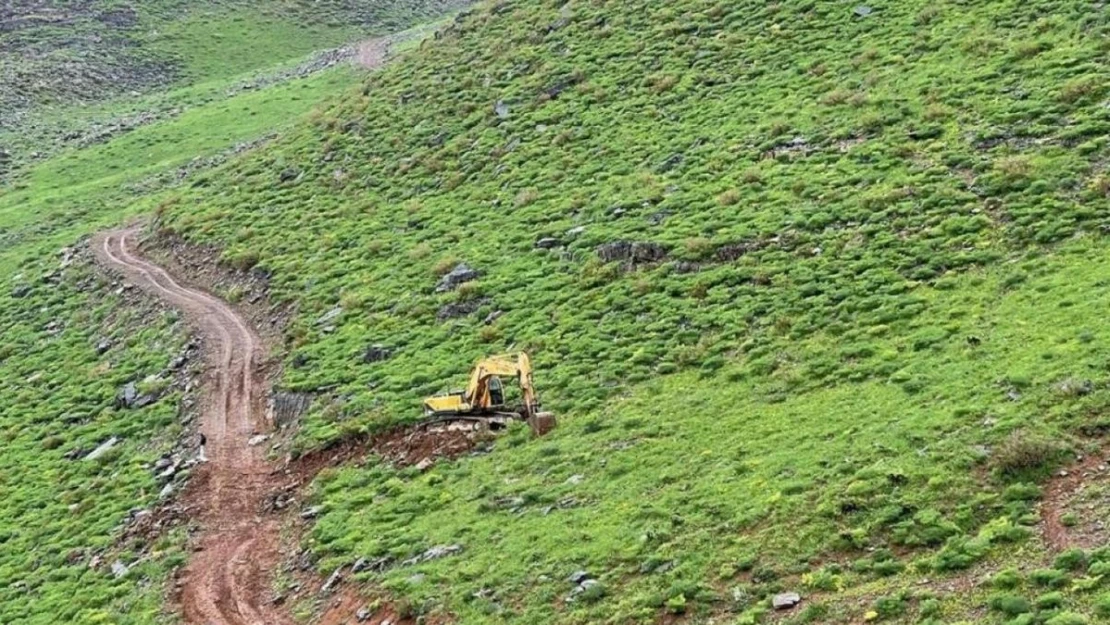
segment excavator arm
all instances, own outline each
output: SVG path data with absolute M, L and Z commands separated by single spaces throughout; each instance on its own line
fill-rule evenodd
M 495 393 L 494 380 L 512 377 L 516 379 L 521 389 L 522 401 L 519 417 L 529 422 L 535 432 L 541 434 L 554 427 L 554 417 L 547 413 L 540 413 L 538 396 L 534 386 L 532 365 L 528 354 L 522 353 L 493 356 L 479 361 L 472 371 L 468 385 L 464 391 L 427 398 L 423 403 L 427 415 L 438 417 L 472 419 L 483 415 L 502 414 L 513 411 L 501 405 L 503 397 Z

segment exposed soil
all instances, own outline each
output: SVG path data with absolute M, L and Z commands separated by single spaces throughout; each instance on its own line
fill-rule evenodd
M 1055 553 L 1073 547 L 1091 548 L 1103 545 L 1108 536 L 1105 525 L 1104 506 L 1110 481 L 1108 470 L 1109 457 L 1096 453 L 1062 471 L 1049 481 L 1045 489 L 1045 495 L 1040 507 L 1042 537 L 1047 547 Z M 1070 512 L 1074 517 L 1074 523 L 1064 523 L 1065 516 Z
M 271 487 L 271 468 L 258 449 L 247 444 L 251 437 L 269 427 L 264 421 L 265 381 L 258 366 L 265 350 L 256 333 L 224 302 L 201 291 L 182 286 L 165 271 L 135 255 L 133 245 L 136 229 L 101 234 L 94 241 L 94 248 L 102 262 L 182 311 L 206 339 L 206 355 L 210 369 L 206 376 L 200 431 L 207 437 L 209 462 L 200 468 L 185 494 L 187 508 L 196 508 L 202 533 L 194 545 L 195 553 L 180 582 L 180 606 L 187 622 L 217 625 L 245 625 L 293 623 L 269 598 L 270 571 L 281 561 L 279 519 L 263 517 L 260 512 L 263 499 Z
M 266 411 L 265 343 L 256 330 L 225 302 L 201 289 L 185 286 L 164 269 L 142 258 L 137 250 L 137 227 L 95 236 L 92 246 L 100 262 L 170 305 L 180 309 L 204 339 L 203 347 L 207 368 L 202 387 L 200 432 L 206 436 L 209 461 L 199 466 L 180 500 L 150 516 L 143 533 L 158 533 L 162 528 L 186 521 L 199 529 L 191 538 L 194 555 L 177 580 L 174 596 L 186 623 L 201 625 L 292 625 L 287 606 L 307 597 L 320 599 L 316 624 L 329 625 L 352 622 L 367 603 L 365 597 L 378 594 L 369 589 L 339 583 L 325 592 L 314 573 L 296 573 L 297 537 L 311 520 L 301 519 L 300 492 L 324 468 L 362 462 L 372 453 L 394 464 L 428 467 L 437 459 L 456 457 L 482 448 L 492 437 L 488 431 L 467 423 L 446 423 L 397 429 L 374 436 L 348 440 L 279 464 L 267 462 L 262 445 L 250 446 L 250 438 L 273 429 Z M 295 596 L 280 598 L 273 593 L 274 574 L 283 566 L 301 580 Z M 388 622 L 398 625 L 410 623 L 386 604 L 362 621 L 371 625 Z M 260 298 L 251 317 L 263 317 L 275 332 L 272 313 Z M 282 529 L 293 528 L 292 542 L 282 545 Z

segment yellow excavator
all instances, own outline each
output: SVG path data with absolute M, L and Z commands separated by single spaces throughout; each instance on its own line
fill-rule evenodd
M 469 384 L 465 390 L 430 397 L 424 400 L 424 410 L 429 422 L 456 421 L 474 421 L 484 423 L 492 429 L 504 427 L 510 419 L 518 419 L 526 421 L 536 435 L 543 435 L 555 427 L 557 421 L 552 413 L 541 411 L 538 396 L 534 387 L 532 366 L 528 353 L 516 353 L 488 357 L 477 362 L 471 374 Z M 521 397 L 519 405 L 508 403 L 502 377 L 515 377 L 521 389 Z

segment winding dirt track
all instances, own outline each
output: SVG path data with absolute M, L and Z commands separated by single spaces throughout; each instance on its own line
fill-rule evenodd
M 206 339 L 206 355 L 210 362 L 203 397 L 201 430 L 207 438 L 209 463 L 201 465 L 185 497 L 198 506 L 202 533 L 194 555 L 183 574 L 180 601 L 186 623 L 197 625 L 291 625 L 292 621 L 269 600 L 271 571 L 280 561 L 280 528 L 277 519 L 261 517 L 261 504 L 271 484 L 271 468 L 258 449 L 247 444 L 252 436 L 267 429 L 264 406 L 267 387 L 257 365 L 264 356 L 263 344 L 256 333 L 224 302 L 204 292 L 182 286 L 165 270 L 139 257 L 132 247 L 137 228 L 101 234 L 94 239 L 93 247 L 101 261 L 147 291 L 182 311 Z

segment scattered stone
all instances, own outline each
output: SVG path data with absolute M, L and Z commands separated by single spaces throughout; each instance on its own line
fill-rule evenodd
M 112 344 L 108 339 L 103 339 L 97 342 L 96 348 L 96 352 L 98 356 L 102 355 L 111 349 Z
M 437 559 L 456 554 L 462 551 L 463 547 L 458 544 L 453 544 L 451 545 L 436 546 L 427 550 L 421 557 L 423 561 L 428 561 Z
M 863 5 L 857 5 L 853 11 L 855 15 L 861 17 L 865 17 L 871 15 L 873 11 L 871 7 Z
M 383 345 L 375 344 L 367 347 L 363 354 L 362 359 L 364 363 L 368 364 L 376 362 L 380 362 L 388 359 L 391 355 L 391 350 Z
M 343 567 L 340 567 L 335 570 L 321 588 L 321 592 L 327 593 L 334 589 L 338 585 L 342 578 L 341 572 Z
M 299 177 L 301 172 L 295 168 L 286 168 L 281 172 L 280 177 L 280 182 L 287 182 L 295 179 Z
M 576 474 L 569 477 L 566 481 L 567 484 L 576 485 L 581 483 L 585 478 L 585 476 L 580 474 Z
M 356 613 L 356 620 L 359 622 L 364 622 L 370 619 L 372 612 L 368 608 L 364 607 L 359 609 Z
M 252 437 L 248 440 L 248 445 L 253 447 L 261 444 L 268 440 L 269 436 L 264 434 L 259 434 Z
M 301 518 L 306 520 L 315 518 L 319 515 L 322 510 L 322 506 L 314 506 L 307 509 L 301 513 Z
M 436 287 L 435 292 L 440 293 L 453 290 L 463 283 L 475 280 L 480 276 L 479 272 L 473 269 L 464 263 L 460 263 L 450 272 L 444 276 Z
M 1062 394 L 1072 396 L 1082 396 L 1089 395 L 1093 390 L 1093 383 L 1090 379 L 1081 381 L 1075 379 L 1069 378 L 1056 385 L 1056 390 Z
M 369 567 L 369 561 L 365 558 L 359 558 L 352 566 L 352 573 L 357 573 L 361 572 L 365 570 Z
M 111 571 L 114 577 L 118 579 L 123 577 L 127 575 L 129 571 L 129 567 L 125 564 L 118 560 L 117 560 L 112 563 L 111 567 Z
M 136 384 L 134 382 L 130 382 L 120 389 L 116 394 L 116 408 L 134 408 L 139 396 Z
M 684 161 L 684 155 L 680 153 L 675 153 L 670 155 L 659 164 L 656 168 L 657 173 L 666 173 L 682 165 Z
M 801 598 L 799 594 L 792 592 L 788 592 L 774 595 L 772 599 L 772 605 L 775 610 L 787 610 L 796 606 L 801 602 Z
M 575 237 L 585 232 L 586 228 L 585 226 L 576 226 L 566 231 L 566 235 L 569 237 Z
M 420 471 L 424 471 L 432 467 L 435 463 L 433 459 L 429 458 L 424 458 L 419 462 L 415 465 L 416 469 Z
M 175 489 L 174 484 L 171 482 L 165 485 L 162 489 L 159 494 L 159 499 L 165 499 L 171 496 Z
M 342 315 L 343 311 L 342 307 L 337 306 L 320 317 L 314 322 L 318 326 L 322 326 L 327 325 L 336 320 Z
M 571 575 L 568 579 L 568 581 L 574 584 L 580 584 L 589 579 L 591 579 L 591 575 L 587 571 L 583 570 L 579 570 L 571 574 Z
M 84 460 L 94 460 L 104 455 L 108 451 L 117 445 L 121 440 L 117 437 L 113 436 L 101 444 L 91 452 L 85 456 Z
M 486 316 L 483 320 L 483 325 L 489 325 L 493 323 L 502 316 L 503 316 L 504 312 L 500 310 L 492 312 Z
M 509 117 L 510 110 L 509 105 L 502 100 L 498 100 L 494 108 L 495 114 L 501 119 L 505 119 Z
M 467 316 L 477 311 L 477 310 L 489 300 L 481 299 L 483 300 L 471 300 L 460 302 L 454 302 L 446 304 L 437 311 L 436 319 L 440 322 Z
M 551 249 L 563 246 L 563 242 L 557 238 L 551 237 L 546 237 L 536 240 L 535 247 L 539 249 Z
M 597 246 L 596 251 L 600 259 L 604 262 L 614 262 L 619 261 L 633 266 L 641 264 L 661 261 L 666 257 L 668 252 L 666 248 L 660 244 L 652 242 L 617 241 Z
M 27 285 L 18 285 L 12 289 L 11 294 L 12 299 L 19 299 L 24 298 L 30 294 L 32 290 L 31 286 Z

